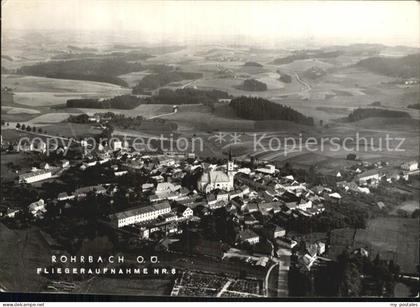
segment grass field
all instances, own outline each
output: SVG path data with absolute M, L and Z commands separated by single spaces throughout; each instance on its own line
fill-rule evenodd
M 370 220 L 366 229 L 358 229 L 354 241 L 352 240 L 354 233 L 354 229 L 342 229 L 334 230 L 331 235 L 331 249 L 328 255 L 333 258 L 342 252 L 345 248 L 349 246 L 354 249 L 362 247 L 368 250 L 371 258 L 375 257 L 379 252 L 381 259 L 385 259 L 392 260 L 400 266 L 403 273 L 416 273 L 416 266 L 419 262 L 419 220 L 410 218 L 398 218 L 389 217 Z
M 34 107 L 41 106 L 50 106 L 64 104 L 67 99 L 76 98 L 105 98 L 131 93 L 130 89 L 120 87 L 116 85 L 105 83 L 89 81 L 69 80 L 30 76 L 1 74 L 2 86 L 6 86 L 13 89 L 15 103 Z

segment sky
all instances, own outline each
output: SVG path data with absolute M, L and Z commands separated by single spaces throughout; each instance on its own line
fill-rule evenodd
M 105 31 L 109 33 L 137 33 L 145 39 L 150 41 L 168 38 L 174 41 L 184 42 L 191 40 L 225 40 L 234 37 L 244 37 L 248 41 L 273 41 L 306 40 L 330 43 L 381 43 L 389 45 L 406 45 L 419 47 L 420 41 L 420 3 L 413 1 L 255 1 L 159 1 L 136 0 L 2 0 L 2 29 L 11 30 Z

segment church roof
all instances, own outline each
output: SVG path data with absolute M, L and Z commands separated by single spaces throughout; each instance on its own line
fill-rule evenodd
M 200 182 L 203 183 L 212 183 L 225 182 L 229 182 L 229 178 L 225 172 L 217 170 L 214 170 L 203 173 L 203 174 L 200 179 Z

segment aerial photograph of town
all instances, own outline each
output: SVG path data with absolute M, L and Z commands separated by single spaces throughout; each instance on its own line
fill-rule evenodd
M 230 299 L 261 300 L 340 298 L 346 300 L 370 298 L 417 300 L 419 296 L 420 184 L 420 40 L 419 3 L 415 1 L 324 1 L 249 1 L 11 0 L 2 2 L 1 53 L 1 180 L 0 223 L 0 292 L 145 297 Z

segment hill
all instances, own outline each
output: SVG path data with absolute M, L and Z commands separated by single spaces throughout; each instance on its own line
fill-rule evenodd
M 373 57 L 361 60 L 356 65 L 356 66 L 378 74 L 392 77 L 409 78 L 420 78 L 420 53 L 400 57 Z
M 307 125 L 313 125 L 313 119 L 305 116 L 290 107 L 275 103 L 265 99 L 257 97 L 246 97 L 242 96 L 234 99 L 230 102 L 230 107 L 234 109 L 236 115 L 242 118 L 252 120 L 282 120 L 291 121 Z

